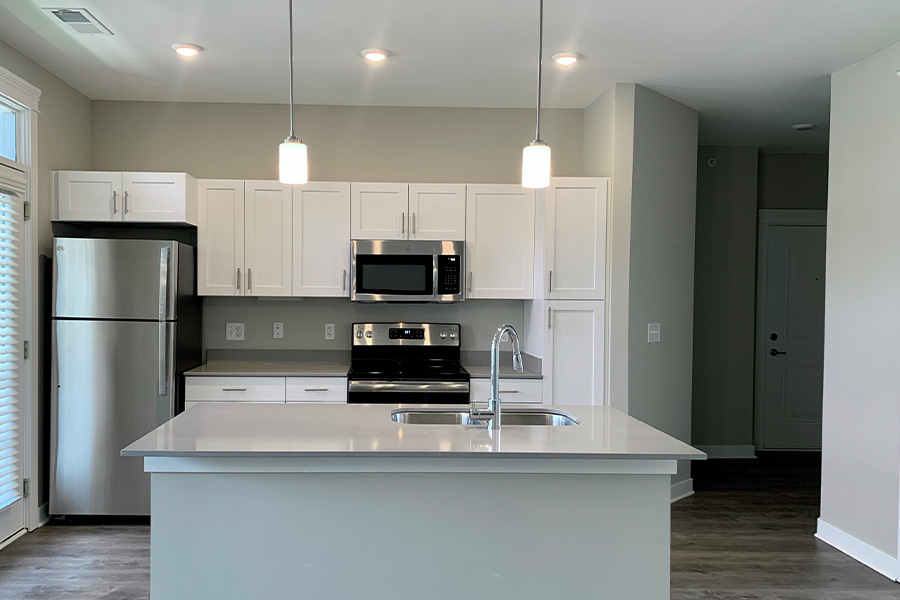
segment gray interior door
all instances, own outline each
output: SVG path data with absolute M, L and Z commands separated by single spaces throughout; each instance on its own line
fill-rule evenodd
M 52 409 L 51 489 L 50 512 L 56 514 L 149 515 L 149 475 L 145 474 L 141 459 L 120 457 L 120 450 L 171 418 L 174 393 L 173 360 L 176 325 L 172 323 L 65 320 L 54 320 L 53 327 L 55 393 Z

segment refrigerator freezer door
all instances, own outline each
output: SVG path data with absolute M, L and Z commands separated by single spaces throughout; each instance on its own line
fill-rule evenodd
M 176 323 L 130 322 L 75 320 L 53 320 L 53 399 L 51 414 L 50 513 L 62 515 L 148 515 L 150 507 L 150 479 L 140 459 L 120 457 L 120 450 L 169 419 L 173 413 L 175 388 L 173 369 Z
M 179 243 L 167 241 L 123 240 L 56 238 L 54 252 L 53 316 L 67 318 L 147 320 L 172 320 L 176 319 L 178 262 Z

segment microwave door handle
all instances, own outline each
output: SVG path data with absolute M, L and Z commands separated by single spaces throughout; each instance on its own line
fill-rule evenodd
M 435 300 L 440 298 L 438 286 L 439 276 L 438 270 L 438 266 L 439 262 L 437 253 L 433 257 L 433 296 Z

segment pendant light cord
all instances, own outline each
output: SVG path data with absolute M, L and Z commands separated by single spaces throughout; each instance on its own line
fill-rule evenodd
M 294 71 L 293 62 L 293 21 L 292 14 L 293 0 L 288 0 L 289 6 L 289 34 L 290 38 L 289 43 L 289 68 L 290 72 L 289 77 L 289 86 L 290 84 L 289 95 L 290 133 L 289 138 L 294 139 L 295 137 L 294 120 L 294 101 L 293 94 L 294 90 L 293 81 L 293 75 Z
M 535 142 L 541 142 L 540 133 L 541 94 L 542 84 L 542 60 L 543 38 L 543 0 L 539 0 L 540 13 L 539 20 L 539 50 L 538 73 L 537 98 L 537 108 L 536 127 Z

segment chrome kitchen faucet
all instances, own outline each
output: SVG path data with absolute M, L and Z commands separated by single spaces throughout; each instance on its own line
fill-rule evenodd
M 481 420 L 489 420 L 489 429 L 501 429 L 501 402 L 499 392 L 499 350 L 502 336 L 508 332 L 513 351 L 513 371 L 519 373 L 524 371 L 517 332 L 511 324 L 503 324 L 498 329 L 492 341 L 491 354 L 491 390 L 487 410 L 480 410 L 476 408 L 474 394 L 471 401 L 470 414 L 471 418 Z

